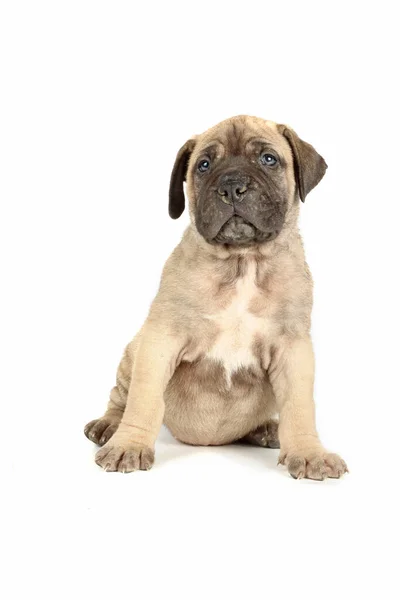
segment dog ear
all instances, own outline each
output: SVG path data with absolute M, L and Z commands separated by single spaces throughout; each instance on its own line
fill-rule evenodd
M 180 217 L 183 212 L 185 207 L 184 182 L 186 179 L 187 168 L 191 154 L 195 145 L 195 140 L 190 138 L 180 149 L 175 160 L 171 175 L 169 193 L 169 214 L 171 218 L 176 219 Z
M 296 182 L 300 199 L 304 202 L 307 195 L 322 179 L 327 169 L 327 165 L 323 157 L 319 155 L 313 146 L 302 140 L 298 136 L 292 129 L 284 125 L 278 125 L 280 132 L 287 140 L 291 148 L 294 161 L 294 167 Z

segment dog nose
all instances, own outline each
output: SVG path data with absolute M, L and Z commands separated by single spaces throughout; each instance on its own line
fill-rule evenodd
M 241 202 L 243 199 L 247 191 L 247 182 L 244 178 L 234 174 L 232 175 L 226 175 L 221 177 L 217 191 L 220 196 L 222 201 L 228 204 L 232 204 L 236 202 Z

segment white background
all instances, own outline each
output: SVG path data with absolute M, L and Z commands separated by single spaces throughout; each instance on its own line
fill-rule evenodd
M 399 206 L 398 33 L 394 2 L 133 2 L 2 2 L 0 11 L 1 333 L 2 470 L 6 561 L 5 598 L 271 598 L 344 599 L 399 597 L 396 550 L 399 533 L 397 483 L 399 463 L 398 308 Z M 188 223 L 187 214 L 175 223 L 167 215 L 168 182 L 176 152 L 188 137 L 227 117 L 244 112 L 289 124 L 324 156 L 329 166 L 326 177 L 301 208 L 301 227 L 315 284 L 313 331 L 317 363 L 316 398 L 319 430 L 324 444 L 346 458 L 351 472 L 343 480 L 321 483 L 294 480 L 276 463 L 277 451 L 243 447 L 197 448 L 183 446 L 162 431 L 153 470 L 125 475 L 102 472 L 93 462 L 95 447 L 82 435 L 85 423 L 103 413 L 122 350 L 143 321 L 156 290 L 164 262 Z

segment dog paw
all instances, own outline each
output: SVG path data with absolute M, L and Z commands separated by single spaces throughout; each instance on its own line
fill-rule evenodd
M 86 425 L 84 429 L 84 433 L 89 440 L 96 444 L 102 446 L 109 441 L 114 434 L 118 428 L 120 422 L 120 418 L 102 417 L 102 418 L 94 420 L 90 422 Z
M 101 449 L 98 451 L 95 457 L 95 462 L 106 471 L 118 471 L 124 473 L 140 470 L 148 470 L 153 466 L 154 460 L 154 450 L 148 447 L 135 444 L 125 443 L 123 445 L 113 444 L 112 440 Z
M 264 425 L 258 428 L 250 433 L 241 440 L 246 443 L 267 448 L 279 449 L 280 446 L 278 434 L 278 429 L 279 425 L 278 421 L 272 419 Z
M 281 453 L 278 463 L 286 465 L 291 476 L 296 479 L 306 478 L 321 481 L 327 478 L 339 478 L 348 471 L 347 465 L 341 457 L 336 454 L 328 453 L 322 449 L 315 449 L 307 450 L 302 449 L 298 450 L 292 450 L 286 453 Z

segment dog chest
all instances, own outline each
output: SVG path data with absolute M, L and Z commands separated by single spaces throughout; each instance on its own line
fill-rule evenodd
M 260 290 L 256 284 L 256 273 L 257 267 L 255 261 L 250 261 L 247 266 L 245 274 L 237 280 L 234 292 L 230 301 L 224 309 L 206 317 L 213 321 L 217 328 L 217 335 L 206 356 L 209 359 L 223 364 L 225 370 L 227 381 L 230 382 L 232 374 L 241 368 L 260 367 L 260 359 L 256 351 L 259 340 L 265 336 L 268 331 L 269 325 L 268 319 L 259 316 L 250 310 L 252 302 L 260 295 Z

